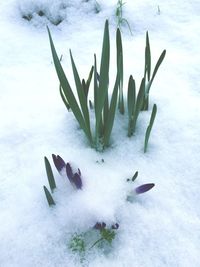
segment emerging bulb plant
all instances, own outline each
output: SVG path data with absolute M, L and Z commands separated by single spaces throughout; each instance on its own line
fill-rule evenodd
M 116 32 L 116 74 L 114 77 L 114 84 L 110 92 L 109 80 L 110 58 L 111 47 L 110 43 L 109 24 L 106 19 L 104 29 L 100 67 L 97 66 L 97 58 L 94 54 L 94 60 L 87 79 L 82 79 L 75 63 L 71 49 L 70 52 L 71 66 L 72 68 L 77 96 L 74 94 L 74 90 L 64 71 L 56 50 L 49 28 L 47 27 L 52 55 L 55 68 L 60 85 L 60 95 L 66 107 L 71 110 L 80 127 L 83 131 L 87 139 L 90 146 L 101 152 L 106 148 L 110 146 L 110 141 L 115 119 L 117 106 L 121 114 L 128 113 L 128 137 L 133 136 L 136 131 L 138 118 L 141 111 L 148 110 L 149 106 L 149 97 L 150 89 L 160 66 L 165 58 L 166 50 L 163 50 L 153 70 L 151 60 L 152 56 L 151 53 L 149 35 L 147 31 L 146 36 L 145 59 L 144 73 L 142 76 L 141 83 L 137 93 L 134 75 L 130 75 L 128 83 L 127 105 L 124 104 L 124 95 L 123 91 L 124 77 L 125 70 L 123 60 L 123 46 L 121 33 L 119 27 Z M 157 112 L 157 106 L 155 104 L 151 114 L 150 122 L 146 131 L 144 143 L 144 153 L 146 152 L 151 132 Z M 122 16 L 122 10 L 123 2 L 120 0 L 118 1 L 117 16 L 119 20 L 119 25 L 126 21 Z M 92 83 L 93 85 L 93 93 L 94 99 L 92 103 L 88 98 L 88 93 Z M 90 116 L 95 116 L 94 124 Z M 151 69 L 154 72 L 151 74 Z
M 95 247 L 101 249 L 107 253 L 112 247 L 112 243 L 116 237 L 117 231 L 120 223 L 116 222 L 111 225 L 107 225 L 104 221 L 98 221 L 94 225 L 84 232 L 72 234 L 68 246 L 71 251 L 80 255 L 84 260 L 85 253 Z M 53 161 L 56 168 L 59 174 L 65 178 L 67 178 L 75 190 L 83 190 L 83 185 L 82 178 L 80 169 L 74 172 L 70 164 L 65 162 L 59 155 L 52 154 Z M 44 190 L 48 204 L 51 206 L 56 205 L 52 195 L 56 186 L 55 181 L 51 166 L 47 158 L 44 157 L 47 176 L 51 192 L 44 185 Z M 150 190 L 154 187 L 154 183 L 146 183 L 148 184 L 143 184 L 133 189 L 127 196 L 126 201 L 133 203 L 136 196 L 140 194 L 144 193 Z M 135 172 L 132 178 L 126 180 L 130 183 L 135 181 L 138 176 L 138 172 Z
M 74 188 L 78 189 L 82 189 L 82 185 L 81 172 L 79 168 L 78 171 L 74 173 L 73 174 L 72 168 L 70 164 L 71 163 L 65 163 L 65 162 L 58 154 L 57 156 L 53 154 L 52 155 L 52 156 L 55 166 L 60 174 L 60 175 L 64 175 L 67 176 L 70 182 Z
M 66 177 L 74 188 L 74 189 L 81 190 L 83 185 L 81 176 L 81 172 L 80 169 L 76 170 L 78 171 L 74 173 L 70 164 L 71 163 L 65 163 L 65 161 L 58 155 L 52 154 L 53 161 L 56 168 L 60 175 Z M 47 158 L 46 157 L 44 158 L 45 162 L 45 166 L 48 180 L 51 191 L 51 193 L 50 192 L 47 188 L 48 187 L 44 186 L 44 190 L 49 206 L 55 205 L 55 202 L 51 194 L 53 192 L 56 187 L 55 179 L 53 173 L 51 166 Z
M 148 184 L 144 184 L 137 187 L 131 191 L 129 193 L 126 200 L 130 202 L 133 202 L 136 196 L 137 195 L 142 194 L 152 189 L 155 185 L 154 183 L 146 183 Z M 127 182 L 134 182 L 136 179 L 138 175 L 138 172 L 136 172 L 131 179 L 127 179 Z
M 119 225 L 118 223 L 114 223 L 113 225 L 109 226 L 107 226 L 105 222 L 97 222 L 93 227 L 86 231 L 78 234 L 77 233 L 73 234 L 69 242 L 69 249 L 73 252 L 80 254 L 78 255 L 82 257 L 82 261 L 85 257 L 85 253 L 95 248 L 95 247 L 99 249 L 104 249 L 104 252 L 109 252 L 112 246 L 112 242 L 113 242 L 116 236 Z

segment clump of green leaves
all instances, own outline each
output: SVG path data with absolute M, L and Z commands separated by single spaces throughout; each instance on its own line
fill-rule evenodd
M 73 252 L 81 254 L 85 253 L 86 249 L 86 246 L 84 238 L 84 234 L 79 234 L 75 233 L 72 237 L 69 243 L 69 247 L 71 250 Z
M 117 58 L 115 82 L 112 88 L 111 96 L 109 96 L 109 79 L 110 57 L 110 41 L 108 20 L 105 23 L 101 58 L 99 70 L 98 71 L 96 55 L 94 55 L 94 63 L 89 72 L 87 79 L 81 79 L 70 49 L 71 64 L 77 93 L 78 99 L 74 95 L 72 88 L 66 76 L 59 59 L 49 30 L 48 31 L 52 54 L 55 67 L 60 84 L 60 94 L 62 99 L 68 110 L 70 109 L 73 113 L 82 130 L 83 130 L 91 147 L 93 147 L 98 151 L 102 151 L 110 145 L 110 140 L 115 118 L 117 105 L 121 115 L 126 112 L 126 107 L 124 103 L 123 87 L 124 81 L 123 50 L 121 34 L 119 27 L 116 33 L 116 58 Z M 128 118 L 128 136 L 130 137 L 135 133 L 137 121 L 140 113 L 143 110 L 147 110 L 149 105 L 149 92 L 157 72 L 165 56 L 166 52 L 165 49 L 162 53 L 157 62 L 152 75 L 151 74 L 151 55 L 149 37 L 147 31 L 146 36 L 145 61 L 144 77 L 143 77 L 137 95 L 136 90 L 135 81 L 132 75 L 130 75 L 128 86 L 127 102 Z M 92 83 L 92 77 L 93 75 L 94 101 L 88 99 L 89 88 Z M 90 112 L 94 111 L 95 119 L 95 125 L 91 125 L 91 121 Z M 151 130 L 148 131 L 145 143 L 145 153 L 149 138 Z M 151 129 L 152 129 L 153 122 L 151 125 Z
M 78 254 L 83 258 L 84 258 L 85 254 L 95 248 L 97 248 L 106 251 L 112 247 L 112 243 L 114 240 L 116 236 L 117 230 L 119 226 L 117 223 L 111 226 L 112 227 L 107 227 L 105 223 L 101 223 L 96 223 L 95 226 L 84 232 L 78 234 L 78 233 L 73 234 L 69 242 L 68 246 L 71 251 Z
M 53 161 L 56 168 L 60 175 L 61 175 L 68 179 L 71 184 L 73 187 L 74 188 L 78 190 L 81 190 L 83 186 L 81 174 L 81 172 L 79 168 L 77 172 L 74 172 L 72 168 L 70 163 L 65 163 L 65 161 L 58 155 L 52 154 Z M 52 196 L 52 194 L 56 188 L 56 185 L 55 180 L 51 166 L 47 157 L 44 157 L 45 165 L 46 172 L 49 184 L 51 191 L 51 193 L 50 192 L 45 185 L 44 188 L 43 186 L 47 201 L 49 205 L 50 206 L 55 205 L 55 202 Z
M 110 101 L 108 96 L 109 74 L 110 50 L 110 42 L 108 25 L 108 21 L 106 21 L 105 25 L 103 41 L 103 45 L 101 58 L 100 71 L 98 75 L 97 68 L 96 54 L 94 57 L 94 95 L 95 125 L 95 132 L 94 136 L 91 129 L 88 102 L 87 97 L 93 69 L 91 71 L 88 79 L 86 83 L 83 79 L 81 83 L 80 77 L 71 52 L 70 53 L 72 68 L 78 96 L 79 104 L 76 99 L 62 67 L 53 43 L 49 29 L 48 30 L 52 53 L 55 66 L 60 83 L 61 87 L 60 91 L 63 100 L 65 104 L 68 109 L 70 107 L 80 126 L 83 130 L 91 146 L 96 148 L 99 152 L 109 145 L 110 138 L 113 125 L 117 102 L 119 79 L 119 71 L 117 72 L 114 86 L 112 94 Z

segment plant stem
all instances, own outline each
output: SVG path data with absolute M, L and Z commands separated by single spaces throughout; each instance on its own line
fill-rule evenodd
M 104 240 L 103 236 L 102 238 L 98 239 L 89 249 L 92 249 L 95 245 Z

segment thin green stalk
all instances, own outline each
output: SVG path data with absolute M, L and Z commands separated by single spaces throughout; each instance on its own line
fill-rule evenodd
M 150 121 L 146 131 L 145 137 L 144 148 L 144 153 L 146 153 L 148 145 L 148 143 L 151 131 L 153 126 L 157 111 L 157 107 L 156 104 L 154 104 L 151 115 Z

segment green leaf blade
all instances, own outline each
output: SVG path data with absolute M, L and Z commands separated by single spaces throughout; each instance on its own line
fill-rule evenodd
M 58 77 L 65 96 L 69 104 L 72 111 L 78 122 L 80 126 L 83 130 L 85 134 L 91 143 L 90 135 L 86 126 L 85 123 L 84 119 L 78 104 L 73 93 L 68 81 L 64 72 L 61 64 L 56 51 L 55 48 L 50 32 L 49 28 L 47 27 L 49 38 L 52 54 L 55 67 L 57 74 Z
M 48 189 L 47 190 L 46 186 L 43 186 L 43 187 L 47 201 L 49 205 L 50 206 L 54 206 L 55 205 L 55 201 L 54 201 L 52 196 Z
M 88 107 L 87 102 L 87 98 L 84 92 L 84 91 L 76 66 L 70 49 L 70 55 L 72 67 L 75 82 L 78 95 L 80 104 L 82 111 L 83 117 L 84 115 L 85 126 L 87 127 L 87 131 L 89 136 L 89 139 L 92 140 L 92 138 L 90 126 L 90 121 Z
M 68 111 L 70 110 L 70 106 L 63 92 L 63 90 L 60 84 L 59 89 L 61 98 L 63 101 Z
M 95 104 L 97 105 L 96 116 L 96 122 L 97 126 L 98 126 L 101 119 L 103 107 L 104 107 L 105 100 L 108 94 L 109 74 L 110 53 L 110 40 L 109 35 L 108 20 L 106 20 L 104 31 L 103 44 L 101 58 L 100 75 L 99 82 L 99 89 L 97 93 L 97 100 Z
M 117 75 L 113 91 L 111 101 L 109 110 L 108 115 L 108 117 L 105 125 L 104 140 L 104 145 L 107 146 L 109 145 L 109 142 L 113 126 L 114 122 L 114 119 L 116 111 L 117 102 L 118 92 L 119 78 L 119 74 L 117 74 Z
M 132 74 L 129 79 L 128 86 L 127 104 L 128 110 L 129 119 L 130 121 L 132 117 L 134 112 L 135 106 L 136 89 L 135 88 L 135 81 L 132 76 Z
M 89 87 L 91 82 L 94 70 L 94 66 L 92 66 L 88 76 L 88 78 L 86 82 L 87 93 L 89 91 Z M 87 94 L 88 96 L 88 93 Z
M 116 38 L 117 56 L 117 69 L 119 72 L 119 104 L 118 106 L 121 114 L 124 114 L 124 106 L 123 89 L 123 50 L 121 34 L 119 27 L 117 30 Z
M 149 93 L 150 88 L 152 83 L 159 68 L 164 59 L 166 54 L 166 50 L 163 50 L 163 51 L 160 56 L 158 60 L 154 69 L 153 74 L 151 79 L 150 84 L 148 91 Z
M 145 56 L 145 73 L 144 77 L 146 78 L 146 74 L 147 74 L 147 78 L 149 82 L 151 74 L 151 54 L 150 45 L 148 31 L 146 33 L 146 41 Z
M 47 158 L 48 157 L 44 157 L 46 171 L 49 184 L 50 187 L 52 192 L 53 192 L 53 191 L 56 187 L 56 185 L 54 177 L 51 166 Z
M 143 78 L 141 82 L 139 91 L 137 97 L 134 111 L 133 115 L 133 119 L 131 121 L 131 125 L 129 126 L 129 130 L 128 134 L 129 138 L 135 131 L 137 121 L 140 111 L 141 111 L 144 99 L 145 91 L 145 79 Z
M 144 148 L 144 153 L 146 153 L 148 145 L 150 134 L 151 133 L 154 122 L 157 112 L 157 106 L 158 105 L 154 104 L 151 115 L 150 121 L 146 131 L 145 137 Z

